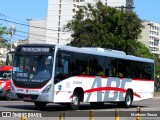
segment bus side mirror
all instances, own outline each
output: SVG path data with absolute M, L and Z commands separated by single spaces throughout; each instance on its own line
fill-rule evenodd
M 64 59 L 59 58 L 58 61 L 58 67 L 63 67 L 64 65 Z
M 12 63 L 13 57 L 15 52 L 8 52 L 6 56 L 6 65 L 11 65 Z

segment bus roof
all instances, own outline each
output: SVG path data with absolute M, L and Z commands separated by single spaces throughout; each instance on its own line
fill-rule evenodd
M 120 51 L 109 49 L 100 48 L 92 47 L 77 47 L 62 45 L 58 44 L 54 45 L 56 44 L 21 44 L 23 45 L 18 45 L 22 47 L 23 46 L 29 47 L 30 46 L 37 47 L 35 46 L 39 47 L 37 46 L 46 47 L 56 47 L 62 50 L 72 51 L 80 53 L 84 53 L 96 55 L 105 56 L 116 58 L 124 59 L 129 60 L 138 61 L 147 62 L 154 63 L 154 60 L 152 59 L 140 57 L 135 56 L 131 55 L 126 55 L 126 53 L 122 51 Z
M 82 53 L 92 54 L 95 55 L 106 56 L 110 57 L 123 59 L 136 61 L 140 61 L 145 62 L 154 63 L 154 60 L 152 59 L 140 57 L 135 56 L 131 55 L 126 55 L 126 53 L 122 51 L 113 50 L 109 49 L 100 48 L 86 47 L 80 47 L 82 48 L 78 47 L 64 46 L 58 45 L 58 47 L 63 49 L 64 50 L 77 52 Z

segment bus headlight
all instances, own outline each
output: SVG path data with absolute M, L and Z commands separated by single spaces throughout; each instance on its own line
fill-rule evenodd
M 51 86 L 51 84 L 47 86 L 41 93 L 46 93 L 50 90 Z
M 2 90 L 2 86 L 0 84 L 0 90 Z
M 6 82 L 3 82 L 1 85 L 1 86 L 3 89 L 6 84 Z

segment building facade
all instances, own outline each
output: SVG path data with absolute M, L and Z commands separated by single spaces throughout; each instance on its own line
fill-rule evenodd
M 29 32 L 28 39 L 28 43 L 46 43 L 46 36 L 47 28 L 46 30 L 47 20 L 30 20 L 29 23 Z
M 73 17 L 80 6 L 83 6 L 89 3 L 93 5 L 94 5 L 100 0 L 48 0 L 48 13 L 47 20 L 43 20 L 37 21 L 34 20 L 30 21 L 29 39 L 29 43 L 39 43 L 62 44 L 66 44 L 70 42 L 72 38 L 71 37 L 71 33 L 69 32 L 63 32 L 63 29 L 66 24 L 71 20 L 73 19 Z M 133 6 L 133 0 L 101 0 L 102 3 L 107 5 L 108 6 L 114 7 L 118 9 L 122 9 L 122 8 L 129 11 L 132 10 Z M 43 27 L 47 29 L 40 29 L 32 27 L 30 26 Z M 42 34 L 41 37 L 34 34 Z M 43 37 L 42 35 L 46 36 L 47 37 Z M 41 40 L 42 39 L 44 40 Z
M 140 36 L 139 41 L 143 43 L 149 48 L 152 53 L 157 54 L 160 56 L 160 42 L 159 44 L 160 37 L 159 32 L 160 34 L 160 24 L 158 23 L 153 22 L 149 21 L 145 21 L 142 23 L 144 27 L 142 30 L 141 37 Z
M 47 29 L 53 29 L 52 30 L 54 31 L 48 30 L 47 30 L 46 35 L 46 43 L 51 43 L 53 44 L 57 43 L 62 44 L 66 44 L 70 42 L 72 38 L 71 37 L 71 33 L 65 32 L 63 32 L 63 28 L 65 24 L 66 25 L 68 21 L 72 20 L 73 17 L 80 6 L 83 6 L 89 3 L 93 5 L 94 5 L 100 0 L 48 0 L 48 10 L 47 25 Z M 123 7 L 128 10 L 133 7 L 133 0 L 101 0 L 102 3 L 107 5 L 113 7 L 120 9 Z M 51 36 L 54 39 L 50 39 Z

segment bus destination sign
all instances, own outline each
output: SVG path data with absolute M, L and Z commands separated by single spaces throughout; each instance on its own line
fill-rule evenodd
M 22 47 L 21 51 L 22 49 L 22 52 L 50 52 L 50 48 L 46 48 L 42 47 L 44 48 L 36 47 Z

